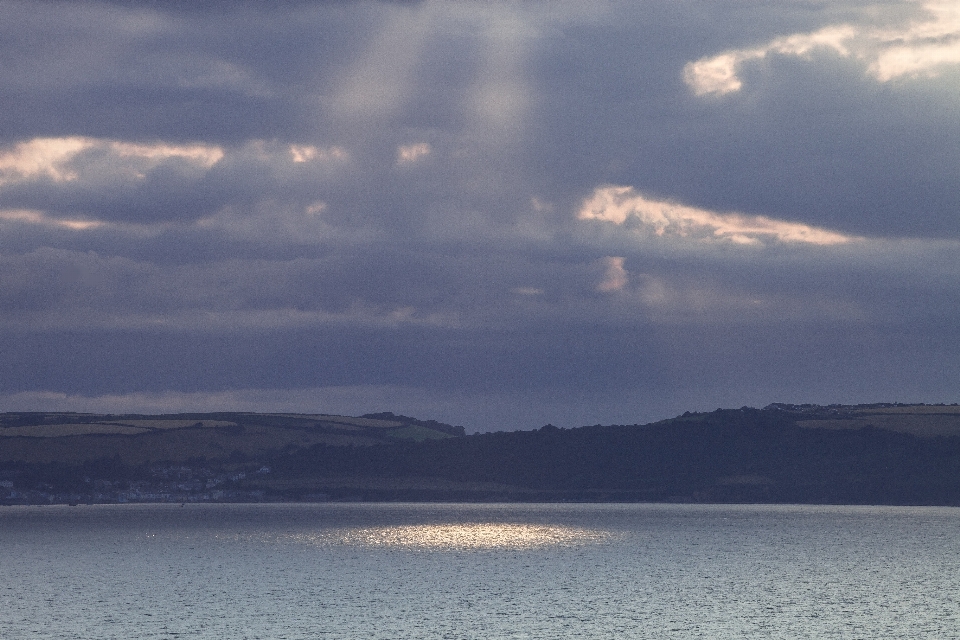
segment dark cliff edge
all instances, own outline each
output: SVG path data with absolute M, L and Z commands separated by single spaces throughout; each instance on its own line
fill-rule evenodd
M 747 408 L 688 414 L 648 425 L 597 425 L 565 430 L 548 425 L 536 430 L 463 435 L 463 428 L 386 413 L 351 417 L 290 414 L 189 414 L 174 416 L 93 416 L 89 414 L 0 414 L 0 500 L 3 504 L 128 502 L 391 501 L 580 501 L 960 505 L 960 406 L 887 404 L 835 406 L 773 404 L 761 409 Z

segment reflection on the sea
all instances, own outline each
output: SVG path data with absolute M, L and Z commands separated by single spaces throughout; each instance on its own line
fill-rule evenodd
M 492 549 L 528 549 L 555 546 L 571 546 L 601 542 L 609 538 L 611 534 L 607 531 L 569 526 L 554 525 L 507 523 L 458 523 L 380 526 L 332 530 L 320 535 L 297 535 L 299 542 L 318 544 L 334 544 L 370 547 L 451 550 Z

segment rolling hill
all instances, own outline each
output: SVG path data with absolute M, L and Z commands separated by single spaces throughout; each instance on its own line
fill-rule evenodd
M 762 409 L 745 408 L 686 414 L 647 425 L 597 425 L 565 430 L 548 425 L 536 430 L 464 435 L 463 428 L 386 413 L 355 417 L 320 415 L 231 413 L 149 416 L 111 416 L 66 413 L 0 414 L 0 503 L 156 501 L 427 500 L 500 501 L 622 501 L 919 504 L 960 505 L 960 406 L 883 404 L 842 406 L 772 404 Z

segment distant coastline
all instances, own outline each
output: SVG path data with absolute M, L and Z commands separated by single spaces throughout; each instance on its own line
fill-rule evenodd
M 164 415 L 115 415 L 64 413 L 0 413 L 0 504 L 106 504 L 129 503 L 382 501 L 545 502 L 671 502 L 960 505 L 960 406 L 886 403 L 849 406 L 774 403 L 761 409 L 747 407 L 684 415 L 647 425 L 597 425 L 565 430 L 548 424 L 536 430 L 465 435 L 462 427 L 385 412 L 355 417 L 309 414 L 212 413 Z

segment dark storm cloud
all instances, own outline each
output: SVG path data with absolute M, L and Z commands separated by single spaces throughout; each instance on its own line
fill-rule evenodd
M 268 10 L 253 3 L 70 3 L 9 2 L 0 7 L 0 31 L 3 35 L 5 64 L 0 76 L 3 83 L 2 138 L 9 141 L 44 135 L 83 135 L 137 139 L 160 137 L 170 141 L 204 139 L 238 143 L 256 137 L 295 137 L 310 129 L 316 114 L 311 88 L 332 70 L 352 58 L 363 41 L 361 34 L 376 24 L 377 15 L 366 7 L 351 11 L 332 3 L 325 7 L 312 3 L 285 3 Z
M 960 282 L 957 203 L 960 129 L 955 106 L 960 87 L 960 16 L 949 2 L 761 3 L 666 2 L 589 5 L 557 2 L 520 3 L 23 3 L 0 4 L 0 342 L 0 384 L 7 406 L 163 407 L 266 406 L 350 412 L 385 409 L 428 414 L 479 428 L 563 420 L 635 422 L 689 409 L 784 401 L 955 400 Z

